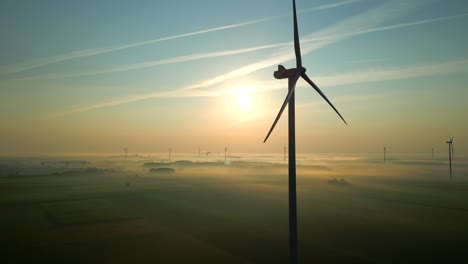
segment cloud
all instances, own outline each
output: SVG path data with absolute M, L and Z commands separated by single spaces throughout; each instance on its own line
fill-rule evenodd
M 396 67 L 390 68 L 372 69 L 333 74 L 318 76 L 314 76 L 314 82 L 320 87 L 329 87 L 356 84 L 368 83 L 384 81 L 398 80 L 416 78 L 430 76 L 440 76 L 468 72 L 468 59 L 464 59 L 458 60 L 431 63 L 420 65 L 413 65 L 405 67 Z M 273 80 L 271 81 L 256 82 L 253 86 L 256 87 L 256 92 L 263 92 L 281 89 L 286 89 L 286 83 Z M 310 88 L 309 84 L 300 80 L 297 84 L 297 88 Z
M 152 44 L 165 41 L 213 32 L 218 31 L 254 24 L 270 20 L 274 18 L 273 16 L 272 18 L 268 18 L 255 20 L 246 22 L 197 31 L 195 32 L 187 33 L 156 39 L 130 44 L 104 48 L 99 48 L 75 51 L 70 53 L 48 57 L 43 59 L 28 62 L 21 64 L 6 66 L 0 68 L 0 74 L 9 74 L 16 73 L 40 67 L 52 64 L 66 61 L 74 59 L 98 55 L 106 53 L 113 52 L 130 48 Z
M 468 59 L 464 60 L 460 60 L 422 65 L 415 65 L 403 68 L 400 67 L 375 70 L 359 71 L 320 76 L 313 77 L 319 87 L 327 87 L 345 85 L 383 81 L 407 79 L 428 76 L 437 76 L 457 73 L 468 72 Z M 76 108 L 65 112 L 57 113 L 48 116 L 44 119 L 52 119 L 73 114 L 101 108 L 114 106 L 154 98 L 176 98 L 199 97 L 212 97 L 221 96 L 230 93 L 232 89 L 229 86 L 222 89 L 210 90 L 198 90 L 182 89 L 166 92 L 160 92 L 148 94 L 135 95 L 87 106 Z M 286 83 L 273 80 L 273 81 L 256 82 L 252 86 L 256 88 L 252 92 L 264 92 L 282 89 L 286 89 Z M 300 81 L 297 85 L 298 88 L 310 88 L 307 83 Z
M 457 60 L 442 62 L 430 63 L 422 65 L 413 65 L 405 67 L 384 68 L 380 69 L 373 69 L 332 74 L 328 75 L 316 76 L 313 78 L 315 83 L 320 87 L 328 87 L 368 83 L 386 81 L 407 79 L 432 76 L 440 76 L 468 72 L 468 59 Z M 264 92 L 274 90 L 285 89 L 286 92 L 286 86 L 285 82 L 269 81 L 257 82 L 254 87 L 263 87 L 256 92 Z M 310 88 L 309 84 L 300 80 L 297 85 L 298 88 Z
M 0 67 L 0 75 L 4 75 L 17 73 L 41 67 L 48 65 L 71 60 L 81 58 L 93 56 L 146 45 L 152 44 L 165 41 L 188 37 L 203 34 L 219 31 L 265 22 L 284 17 L 291 16 L 290 15 L 280 15 L 234 24 L 223 26 L 187 33 L 139 42 L 123 45 L 110 47 L 81 50 L 76 51 L 59 55 L 52 56 L 45 58 L 12 65 L 9 65 Z M 316 7 L 303 10 L 301 12 L 309 12 L 339 7 L 350 4 L 356 3 L 362 0 L 347 0 L 329 4 L 323 5 Z
M 393 80 L 406 79 L 428 76 L 452 74 L 457 73 L 468 72 L 468 59 L 463 60 L 458 60 L 446 62 L 412 66 L 408 67 L 403 67 L 362 71 L 358 71 L 346 73 L 336 74 L 314 78 L 317 82 L 323 86 L 335 86 L 364 83 Z
M 72 73 L 68 74 L 49 74 L 18 78 L 15 80 L 32 80 L 55 79 L 90 76 L 141 69 L 169 64 L 186 62 L 195 60 L 220 57 L 234 55 L 268 49 L 283 47 L 289 47 L 293 45 L 293 42 L 284 42 L 241 49 L 220 51 L 205 53 L 198 53 L 161 60 L 157 60 L 139 63 L 123 65 L 107 69 L 96 71 Z M 301 41 L 301 45 L 313 42 L 316 44 L 310 44 L 313 50 L 330 43 L 335 42 L 348 37 L 376 32 L 389 30 L 437 22 L 454 19 L 466 16 L 466 13 L 461 15 L 443 17 L 393 25 L 353 31 L 340 34 L 323 35 L 324 33 L 306 36 L 305 40 Z M 288 54 L 287 58 L 283 59 L 279 57 L 269 62 L 264 60 L 263 64 L 253 64 L 248 67 L 237 72 L 232 72 L 233 76 L 242 75 L 246 71 L 254 71 L 292 59 L 294 55 Z M 381 59 L 357 61 L 358 62 L 370 62 L 375 61 L 388 60 L 388 58 Z M 303 51 L 303 56 L 307 53 Z
M 451 19 L 461 16 L 450 16 L 452 17 L 447 17 L 425 20 L 409 23 L 398 24 L 389 26 L 377 27 L 372 28 L 365 24 L 366 19 L 359 17 L 350 19 L 349 24 L 345 21 L 333 27 L 314 34 L 310 34 L 306 36 L 305 41 L 301 42 L 302 46 L 301 51 L 303 56 L 313 51 L 353 36 L 388 30 L 396 29 L 405 27 L 418 25 Z M 233 78 L 243 76 L 264 68 L 270 67 L 288 61 L 293 60 L 295 57 L 294 53 L 289 49 L 283 49 L 274 56 L 268 59 L 242 67 L 227 73 L 205 81 L 183 88 L 185 90 L 189 90 L 207 87 L 226 81 Z M 355 23 L 359 20 L 365 23 L 359 24 Z M 354 23 L 354 27 L 349 26 Z M 347 28 L 347 30 L 343 30 L 343 28 Z
M 342 1 L 329 4 L 322 5 L 317 7 L 303 9 L 297 12 L 300 13 L 306 13 L 312 11 L 324 10 L 327 9 L 339 7 L 346 5 L 357 3 L 363 1 L 361 0 L 346 0 Z
M 330 27 L 315 33 L 307 35 L 301 50 L 303 55 L 307 54 L 322 47 L 338 42 L 353 36 L 417 25 L 450 19 L 458 16 L 446 17 L 387 26 L 379 26 L 382 24 L 397 17 L 415 10 L 421 5 L 421 2 L 405 1 L 391 1 L 381 6 L 344 20 Z M 227 73 L 202 82 L 184 87 L 180 89 L 167 92 L 160 92 L 130 96 L 93 105 L 73 109 L 69 111 L 57 114 L 55 116 L 61 116 L 69 114 L 87 111 L 104 107 L 108 107 L 152 98 L 173 97 L 185 97 L 216 96 L 220 94 L 220 91 L 200 91 L 199 88 L 206 88 L 224 82 L 233 78 L 243 76 L 259 70 L 268 67 L 294 59 L 294 53 L 289 49 L 283 49 L 277 52 L 272 57 L 237 69 Z M 380 78 L 389 78 L 393 75 L 383 72 L 379 73 Z M 352 81 L 352 76 L 348 77 L 343 74 L 341 80 Z M 314 78 L 319 84 L 328 82 L 326 78 L 322 80 Z M 359 77 L 364 80 L 362 74 L 355 77 Z M 331 77 L 329 76 L 328 83 L 332 82 Z M 412 76 L 409 72 L 406 76 Z
M 52 79 L 56 79 L 76 77 L 90 76 L 104 74 L 127 71 L 146 68 L 169 64 L 185 62 L 202 59 L 220 57 L 234 55 L 261 50 L 275 48 L 283 46 L 291 46 L 293 42 L 289 42 L 285 43 L 281 43 L 266 45 L 259 46 L 248 48 L 241 49 L 220 51 L 207 53 L 198 53 L 166 59 L 161 60 L 157 60 L 140 63 L 131 64 L 123 65 L 103 70 L 87 72 L 82 72 L 66 74 L 51 74 L 32 76 L 28 77 L 18 78 L 15 80 L 31 80 Z

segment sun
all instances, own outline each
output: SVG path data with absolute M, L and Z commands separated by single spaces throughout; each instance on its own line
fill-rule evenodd
M 245 92 L 241 92 L 236 95 L 236 99 L 238 107 L 243 110 L 247 110 L 251 108 L 251 98 L 249 94 Z
M 238 125 L 242 123 L 250 122 L 257 119 L 265 113 L 263 109 L 265 105 L 265 97 L 260 94 L 261 88 L 249 85 L 242 85 L 240 86 L 233 86 L 236 88 L 226 88 L 227 92 L 225 94 L 225 100 L 222 101 L 223 107 L 223 113 L 228 117 L 225 121 L 230 120 L 230 125 Z
M 248 111 L 252 110 L 253 104 L 252 96 L 253 88 L 247 87 L 243 86 L 245 87 L 241 87 L 231 90 L 231 95 L 234 100 L 235 105 L 236 105 L 238 110 L 243 111 Z

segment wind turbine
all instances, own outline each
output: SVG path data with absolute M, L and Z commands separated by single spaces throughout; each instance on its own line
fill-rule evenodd
M 286 153 L 287 149 L 286 145 L 284 145 L 284 161 L 286 161 Z
M 171 159 L 171 155 L 172 147 L 170 147 L 168 148 L 168 152 L 169 162 Z
M 280 118 L 287 104 L 289 104 L 288 109 L 288 130 L 289 160 L 288 164 L 289 170 L 289 230 L 290 236 L 289 240 L 290 256 L 290 263 L 293 264 L 297 263 L 297 214 L 296 191 L 296 162 L 295 139 L 295 86 L 300 76 L 315 89 L 329 105 L 330 105 L 343 121 L 346 125 L 346 122 L 339 112 L 322 92 L 319 88 L 306 74 L 306 70 L 302 65 L 300 46 L 297 22 L 296 7 L 295 0 L 293 0 L 294 45 L 296 61 L 296 68 L 286 69 L 283 65 L 278 65 L 278 70 L 274 72 L 274 77 L 277 79 L 288 79 L 288 93 L 280 110 L 275 120 L 264 141 L 265 144 Z
M 225 163 L 227 160 L 227 153 L 228 147 L 224 147 L 225 153 Z
M 453 150 L 453 140 L 454 138 L 453 137 L 449 139 L 450 140 L 445 143 L 449 144 L 449 159 L 450 175 L 450 179 L 452 179 L 452 166 Z
M 385 145 L 383 149 L 384 157 L 384 162 L 386 162 L 386 150 L 387 146 Z
M 128 147 L 126 148 L 122 148 L 122 150 L 124 150 L 124 151 L 125 161 L 127 157 Z

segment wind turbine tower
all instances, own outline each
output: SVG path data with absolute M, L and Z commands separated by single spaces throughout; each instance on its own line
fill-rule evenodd
M 170 146 L 168 149 L 168 154 L 169 162 L 171 159 L 171 153 L 172 149 Z
M 384 162 L 386 162 L 386 150 L 387 146 L 385 145 L 383 149 L 384 158 Z
M 127 158 L 128 147 L 126 148 L 122 148 L 122 149 L 124 152 L 125 162 Z
M 286 69 L 283 65 L 278 65 L 278 70 L 274 72 L 274 77 L 277 79 L 288 79 L 288 93 L 276 118 L 264 141 L 265 144 L 280 118 L 286 106 L 288 105 L 288 136 L 289 158 L 288 166 L 289 174 L 289 230 L 290 238 L 289 236 L 290 264 L 297 264 L 297 212 L 296 189 L 296 161 L 295 138 L 295 86 L 300 76 L 315 89 L 329 105 L 330 105 L 343 121 L 346 125 L 346 122 L 339 112 L 322 92 L 319 88 L 306 74 L 306 69 L 302 66 L 302 62 L 297 22 L 296 5 L 295 0 L 293 2 L 294 45 L 296 61 L 296 68 Z
M 450 180 L 452 180 L 452 166 L 453 150 L 453 140 L 454 138 L 453 137 L 449 139 L 446 143 L 448 144 L 449 148 L 449 160 L 450 176 Z
M 286 157 L 287 153 L 286 155 L 287 150 L 286 143 L 284 146 L 284 161 L 286 161 L 286 159 L 287 155 Z
M 227 160 L 227 153 L 228 147 L 224 147 L 225 153 L 225 163 Z

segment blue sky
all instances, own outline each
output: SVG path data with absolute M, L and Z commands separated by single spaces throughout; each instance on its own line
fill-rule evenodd
M 2 127 L 0 138 L 4 154 L 76 152 L 85 153 L 119 151 L 120 145 L 128 146 L 136 152 L 162 152 L 170 145 L 182 152 L 190 152 L 202 147 L 214 151 L 228 145 L 239 152 L 281 152 L 287 136 L 285 115 L 267 144 L 261 143 L 286 95 L 286 82 L 275 80 L 272 75 L 278 64 L 294 67 L 294 54 L 292 46 L 292 3 L 286 0 L 233 1 L 178 1 L 7 1 L 0 11 L 1 40 L 0 45 L 0 104 Z M 455 136 L 454 144 L 461 154 L 468 150 L 468 125 L 466 113 L 468 59 L 466 26 L 468 22 L 468 3 L 464 1 L 416 0 L 412 1 L 366 0 L 297 1 L 299 29 L 302 43 L 303 63 L 308 73 L 348 121 L 349 126 L 344 126 L 322 99 L 302 82 L 298 82 L 297 101 L 297 124 L 298 152 L 369 153 L 379 150 L 384 143 L 401 153 L 425 153 L 433 146 L 442 151 L 449 136 Z

